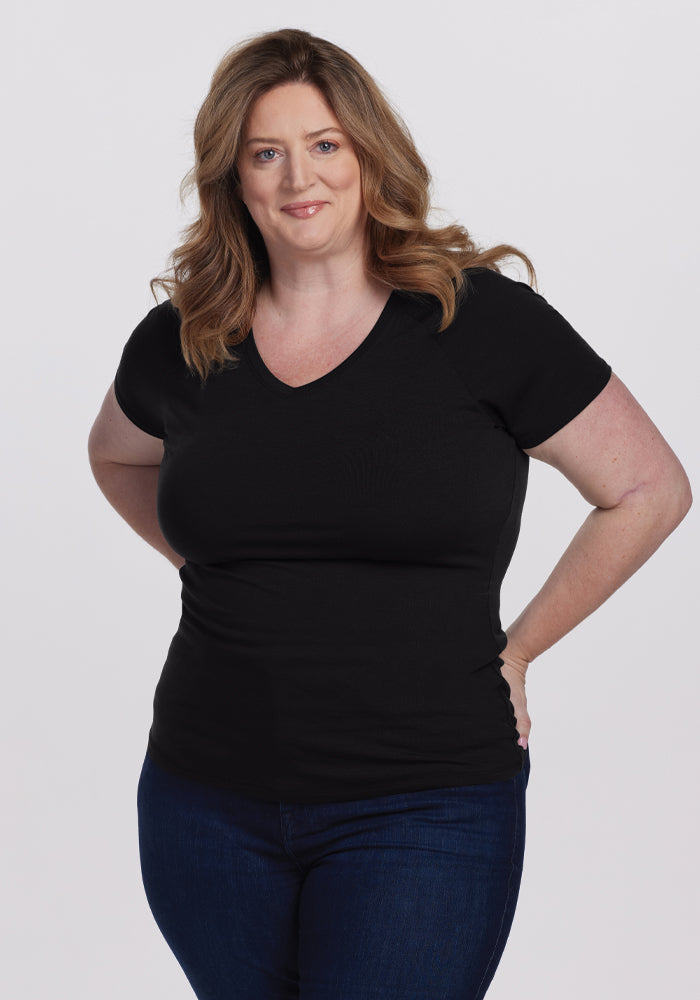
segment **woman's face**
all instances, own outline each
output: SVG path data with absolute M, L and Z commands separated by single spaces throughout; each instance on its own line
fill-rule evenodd
M 275 88 L 258 99 L 250 114 L 237 164 L 240 180 L 240 195 L 263 236 L 271 262 L 293 258 L 297 260 L 320 256 L 363 252 L 367 213 L 362 199 L 360 165 L 350 140 L 319 90 L 307 83 L 289 83 Z

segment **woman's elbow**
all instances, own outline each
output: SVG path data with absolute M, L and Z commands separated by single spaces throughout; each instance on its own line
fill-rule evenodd
M 692 506 L 693 498 L 690 480 L 681 466 L 682 480 L 679 484 L 678 493 L 678 500 L 680 513 L 679 522 L 684 518 Z
M 685 517 L 692 505 L 693 499 L 690 482 L 686 473 L 676 456 L 672 455 L 649 472 L 648 477 L 633 488 L 629 489 L 618 503 L 617 507 L 628 509 L 634 520 L 641 517 L 651 535 L 655 537 L 658 545 L 675 530 Z
M 666 476 L 660 489 L 663 500 L 663 508 L 668 524 L 668 531 L 669 535 L 681 523 L 692 506 L 693 498 L 690 481 L 682 465 L 678 462 L 674 469 Z

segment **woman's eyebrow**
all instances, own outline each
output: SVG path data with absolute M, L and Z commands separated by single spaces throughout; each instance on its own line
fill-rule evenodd
M 336 132 L 341 133 L 341 129 L 331 126 L 305 134 L 304 139 L 311 139 L 328 132 Z M 281 141 L 280 139 L 270 138 L 253 137 L 246 141 L 246 145 L 253 143 L 277 143 Z

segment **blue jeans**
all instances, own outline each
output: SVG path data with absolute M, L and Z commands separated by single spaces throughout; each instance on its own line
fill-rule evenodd
M 512 779 L 476 785 L 449 787 L 326 804 L 300 804 L 259 800 L 169 775 L 146 754 L 139 781 L 137 798 L 140 859 L 146 896 L 157 925 L 200 1000 L 482 1000 L 498 966 L 513 921 L 522 872 L 525 838 L 525 805 L 530 763 L 527 749 L 524 770 Z

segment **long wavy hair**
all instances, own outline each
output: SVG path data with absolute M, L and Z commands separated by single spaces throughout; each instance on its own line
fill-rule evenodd
M 261 233 L 239 196 L 237 162 L 251 109 L 260 96 L 275 87 L 290 82 L 308 82 L 320 91 L 351 140 L 360 164 L 362 193 L 368 214 L 366 233 L 366 272 L 390 287 L 435 296 L 442 309 L 441 331 L 453 321 L 459 295 L 465 291 L 464 268 L 484 267 L 500 272 L 499 261 L 515 255 L 525 262 L 531 284 L 537 278 L 530 259 L 515 247 L 502 243 L 485 250 L 477 246 L 466 229 L 456 223 L 433 229 L 429 225 L 431 175 L 417 150 L 407 126 L 368 72 L 348 53 L 332 43 L 299 29 L 281 29 L 253 36 L 228 50 L 213 74 L 210 89 L 196 117 L 194 129 L 195 164 L 179 185 L 182 202 L 196 185 L 199 203 L 199 217 L 183 231 L 183 242 L 170 254 L 168 271 L 149 282 L 154 297 L 156 285 L 164 289 L 179 312 L 181 349 L 187 365 L 205 380 L 210 371 L 239 364 L 240 357 L 229 349 L 244 340 L 253 322 L 257 292 L 269 274 L 269 261 Z

